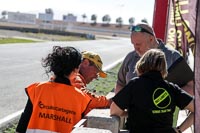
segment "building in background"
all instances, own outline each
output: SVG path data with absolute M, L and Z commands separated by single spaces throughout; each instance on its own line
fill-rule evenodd
M 63 21 L 66 22 L 77 22 L 77 16 L 72 15 L 74 14 L 69 13 L 68 15 L 63 15 Z
M 38 16 L 39 20 L 43 20 L 41 21 L 49 23 L 53 21 L 53 16 L 55 15 L 51 14 L 43 13 L 39 13 L 39 18 Z
M 36 15 L 34 14 L 23 13 L 17 12 L 7 12 L 7 22 L 15 23 L 26 24 L 35 24 L 36 22 Z

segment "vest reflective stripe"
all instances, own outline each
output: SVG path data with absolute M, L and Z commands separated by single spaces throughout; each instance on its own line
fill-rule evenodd
M 90 100 L 90 98 L 85 94 L 79 90 L 71 86 L 63 84 L 52 82 L 46 82 L 42 83 L 36 83 L 29 86 L 26 90 L 29 97 L 33 105 L 33 109 L 31 117 L 28 126 L 28 130 L 26 131 L 39 131 L 37 130 L 47 131 L 51 132 L 51 131 L 63 133 L 69 133 L 72 129 L 75 124 L 81 119 L 81 115 L 85 110 Z
M 27 129 L 26 133 L 59 133 L 57 132 L 49 131 L 45 130 L 35 129 Z

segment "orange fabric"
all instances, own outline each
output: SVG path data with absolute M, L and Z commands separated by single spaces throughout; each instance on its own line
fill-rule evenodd
M 111 102 L 104 96 L 100 96 L 96 95 L 93 93 L 89 92 L 87 88 L 86 83 L 83 76 L 81 74 L 77 74 L 73 81 L 71 81 L 71 84 L 82 91 L 83 92 L 88 95 L 91 99 L 91 101 L 89 105 L 88 106 L 86 113 L 87 113 L 91 110 L 95 108 L 103 108 L 110 107 Z
M 29 97 L 33 105 L 33 111 L 28 125 L 28 129 L 38 129 L 57 132 L 64 133 L 70 133 L 74 125 L 82 118 L 81 116 L 87 107 L 89 102 L 90 102 L 90 98 L 79 90 L 69 85 L 52 82 L 45 82 L 43 83 L 36 83 L 29 86 L 26 90 Z

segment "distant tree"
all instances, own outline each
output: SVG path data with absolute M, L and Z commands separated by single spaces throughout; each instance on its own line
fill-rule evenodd
M 143 18 L 141 21 L 141 22 L 149 24 L 148 23 L 148 22 L 146 18 Z
M 134 25 L 135 23 L 135 19 L 136 18 L 133 17 L 129 18 L 129 23 L 130 25 Z
M 116 24 L 117 23 L 119 27 L 122 27 L 123 21 L 122 17 L 118 17 L 116 20 Z
M 106 15 L 102 17 L 102 20 L 105 24 L 107 21 L 107 16 Z
M 47 8 L 46 10 L 45 8 L 45 13 L 48 14 L 52 14 L 53 16 L 54 13 L 52 8 Z
M 1 12 L 2 18 L 3 19 L 5 19 L 7 14 L 7 10 L 6 12 L 5 10 Z
M 85 13 L 83 15 L 82 13 L 83 23 L 85 23 L 85 20 L 87 17 Z
M 97 19 L 97 15 L 95 14 L 94 13 L 91 17 L 91 19 L 93 22 L 93 24 L 96 24 Z
M 109 24 L 111 20 L 110 16 L 107 14 L 108 15 L 104 15 L 102 19 L 102 21 L 108 25 L 109 25 Z

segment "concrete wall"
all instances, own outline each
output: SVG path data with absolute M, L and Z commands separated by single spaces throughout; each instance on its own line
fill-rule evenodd
M 108 108 L 104 109 L 94 109 L 89 112 L 80 122 L 75 125 L 73 130 L 72 133 L 107 133 L 128 133 L 128 131 L 126 130 L 121 130 L 122 127 L 120 126 L 124 124 L 123 118 L 121 118 L 117 116 L 110 116 L 110 109 Z M 107 97 L 111 97 L 114 96 L 114 92 L 110 92 L 107 96 Z

